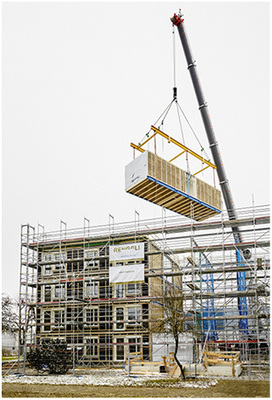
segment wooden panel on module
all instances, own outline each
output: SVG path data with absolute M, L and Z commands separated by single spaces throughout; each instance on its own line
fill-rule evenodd
M 193 219 L 197 221 L 202 221 L 221 212 L 221 192 L 217 189 L 165 160 L 149 151 L 146 151 L 126 166 L 125 172 L 126 190 L 127 192 L 156 204 Z

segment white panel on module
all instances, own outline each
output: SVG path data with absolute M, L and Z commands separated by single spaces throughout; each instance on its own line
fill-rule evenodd
M 130 188 L 137 184 L 141 181 L 145 179 L 148 174 L 148 151 L 146 151 L 143 153 L 125 167 L 125 189 L 126 191 Z

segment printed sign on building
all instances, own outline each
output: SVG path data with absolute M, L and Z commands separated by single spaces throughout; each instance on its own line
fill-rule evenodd
M 144 281 L 144 264 L 134 264 L 130 265 L 126 265 L 110 267 L 109 270 L 109 283 L 116 283 L 133 282 L 137 282 Z
M 117 245 L 110 246 L 109 251 L 110 261 L 119 261 L 123 260 L 140 259 L 144 259 L 144 243 L 131 243 L 127 244 Z

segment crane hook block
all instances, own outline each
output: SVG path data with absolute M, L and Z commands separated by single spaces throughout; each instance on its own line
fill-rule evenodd
M 180 24 L 180 23 L 184 21 L 184 19 L 181 19 L 177 14 L 173 14 L 175 15 L 171 18 L 172 23 L 176 26 Z

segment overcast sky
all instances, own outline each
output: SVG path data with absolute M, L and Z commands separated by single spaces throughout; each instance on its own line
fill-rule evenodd
M 161 208 L 124 192 L 124 168 L 132 159 L 133 153 L 129 142 L 139 142 L 172 99 L 173 75 L 173 37 L 170 17 L 181 8 L 185 19 L 185 25 L 203 89 L 230 183 L 236 207 L 251 207 L 253 195 L 256 206 L 269 203 L 269 2 L 227 2 L 97 3 L 93 2 L 71 3 L 20 3 L 3 3 L 3 191 L 3 291 L 15 296 L 19 292 L 20 224 L 44 225 L 46 231 L 59 230 L 61 219 L 71 228 L 83 226 L 84 217 L 89 218 L 92 225 L 108 224 L 110 212 L 117 222 L 134 220 L 134 209 L 139 212 L 141 218 L 161 217 Z M 208 153 L 209 148 L 179 38 L 176 31 L 176 75 L 179 103 Z M 174 111 L 169 117 L 169 134 L 182 142 L 180 130 L 172 127 L 177 118 Z M 199 153 L 199 148 L 190 131 L 184 129 L 187 142 Z

